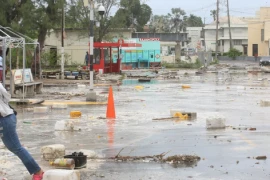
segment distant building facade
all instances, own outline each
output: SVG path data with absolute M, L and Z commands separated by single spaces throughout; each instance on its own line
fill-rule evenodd
M 233 47 L 237 49 L 245 55 L 249 54 L 248 53 L 248 18 L 232 17 L 232 15 L 230 19 L 231 23 L 231 30 Z M 229 51 L 230 49 L 230 40 L 229 33 L 228 18 L 226 17 L 222 17 L 219 19 L 218 36 L 218 50 L 220 53 L 224 53 Z M 207 25 L 203 28 L 204 32 L 202 33 L 202 37 L 203 45 L 206 50 L 210 50 L 215 51 L 216 45 L 216 22 Z
M 255 18 L 249 20 L 248 25 L 248 55 L 251 56 L 269 56 L 270 54 L 270 7 L 261 7 L 259 11 L 256 13 L 256 17 L 253 17 Z
M 89 32 L 85 29 L 65 29 L 65 37 L 64 41 L 65 57 L 66 62 L 65 63 L 69 65 L 74 64 L 82 65 L 85 64 L 85 57 L 86 51 L 89 51 Z M 61 55 L 61 30 L 52 30 L 47 36 L 45 42 L 45 48 L 44 46 L 45 51 L 56 54 L 57 58 L 57 55 Z M 130 39 L 133 31 L 133 29 L 127 28 L 129 29 L 111 30 L 111 31 L 108 35 L 112 39 L 117 38 Z

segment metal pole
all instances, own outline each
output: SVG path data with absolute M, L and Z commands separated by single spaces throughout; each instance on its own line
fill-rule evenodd
M 12 52 L 12 48 L 10 48 L 10 56 L 9 54 L 10 58 L 10 94 L 12 94 L 13 90 L 11 83 L 13 81 L 12 77 L 13 79 L 12 70 L 12 58 L 11 60 Z
M 3 39 L 2 54 L 2 69 L 3 67 L 2 74 L 2 83 L 4 87 L 6 87 L 5 82 L 6 78 L 5 77 L 6 61 L 6 38 Z
M 37 65 L 36 60 L 36 51 L 37 51 L 35 46 L 34 51 L 34 56 L 35 70 L 34 74 L 35 72 L 34 77 L 35 79 L 37 77 L 36 74 Z
M 62 47 L 61 50 L 61 79 L 64 79 L 64 5 L 63 3 L 62 10 L 62 31 L 61 35 L 62 33 L 61 40 Z
M 90 35 L 89 40 L 89 47 L 90 65 L 89 71 L 90 79 L 90 92 L 87 93 L 86 101 L 95 101 L 97 100 L 96 93 L 94 91 L 94 76 L 93 67 L 94 49 L 94 2 L 93 0 L 89 0 L 90 19 L 90 23 L 89 32 Z
M 217 12 L 216 17 L 217 15 L 216 22 L 216 43 L 215 56 L 215 60 L 217 60 L 218 46 L 218 31 L 219 17 L 219 0 L 217 0 Z
M 22 75 L 23 89 L 23 94 L 22 92 L 23 96 L 23 100 L 24 100 L 25 88 L 24 84 L 25 82 L 25 62 L 26 58 L 25 47 L 25 40 L 23 40 L 23 71 Z
M 90 49 L 90 55 L 89 53 L 90 57 L 90 90 L 93 90 L 94 86 L 93 85 L 93 75 L 94 77 L 93 68 L 93 51 L 94 35 L 94 8 L 94 4 L 93 0 L 90 0 L 90 7 L 89 5 L 90 9 L 90 40 L 89 38 L 90 45 L 89 43 Z
M 41 53 L 40 44 L 38 44 L 39 48 L 39 72 L 40 80 L 42 76 L 41 67 Z

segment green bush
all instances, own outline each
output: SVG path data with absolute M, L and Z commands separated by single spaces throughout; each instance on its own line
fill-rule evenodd
M 218 59 L 214 59 L 210 64 L 211 65 L 219 64 L 219 60 Z
M 242 54 L 240 51 L 234 48 L 230 49 L 230 51 L 228 53 L 228 57 L 233 58 L 231 59 L 235 59 L 237 56 L 241 56 Z
M 229 52 L 225 52 L 224 54 L 223 52 L 223 56 L 228 56 Z
M 162 67 L 169 68 L 179 68 L 192 69 L 196 69 L 201 67 L 202 66 L 199 60 L 197 59 L 195 63 L 191 63 L 183 62 L 182 61 L 178 63 L 162 63 Z

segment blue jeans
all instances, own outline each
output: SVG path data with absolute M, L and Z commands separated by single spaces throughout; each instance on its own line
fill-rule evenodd
M 16 129 L 17 117 L 13 114 L 5 117 L 1 117 L 0 120 L 0 135 L 3 142 L 7 148 L 9 150 L 20 158 L 23 163 L 31 175 L 32 174 L 39 172 L 41 169 L 34 159 L 24 147 L 22 147 L 17 134 Z

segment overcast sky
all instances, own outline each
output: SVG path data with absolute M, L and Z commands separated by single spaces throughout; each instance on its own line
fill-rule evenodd
M 203 18 L 201 19 L 206 18 L 206 23 L 210 23 L 213 20 L 210 15 L 210 10 L 216 9 L 216 4 L 217 0 L 146 0 L 146 4 L 147 4 L 152 8 L 153 14 L 158 15 L 164 15 L 170 12 L 172 7 L 173 8 L 180 8 L 185 10 L 188 15 L 191 14 L 198 15 L 196 16 L 200 16 Z M 229 3 L 230 3 L 231 15 L 234 16 L 242 16 L 240 17 L 249 16 L 255 16 L 256 11 L 262 6 L 270 6 L 270 0 L 230 0 Z M 226 15 L 226 0 L 220 0 L 221 4 L 220 6 L 222 15 Z

